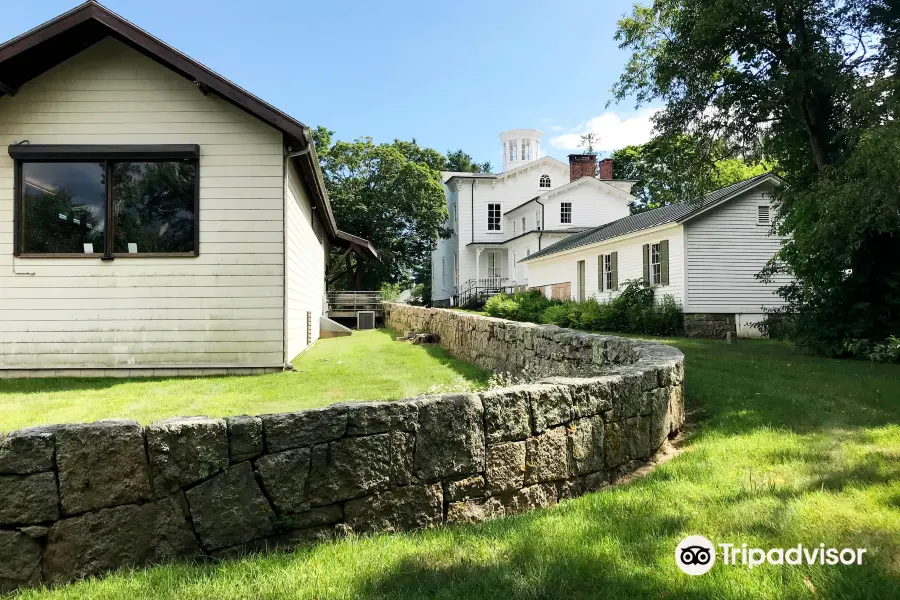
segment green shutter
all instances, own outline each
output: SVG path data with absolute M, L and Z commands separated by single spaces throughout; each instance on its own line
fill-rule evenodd
M 661 281 L 661 285 L 669 285 L 669 244 L 668 240 L 662 240 L 660 243 L 660 259 Z
M 613 252 L 611 255 L 611 273 L 612 285 L 611 290 L 618 290 L 618 281 L 617 258 L 617 252 Z
M 598 257 L 597 267 L 598 279 L 598 291 L 603 291 L 603 287 L 604 283 L 603 278 L 603 271 L 604 255 L 600 254 Z
M 649 244 L 644 244 L 642 249 L 643 251 L 643 285 L 648 286 L 650 285 L 650 266 L 649 262 L 650 256 L 649 257 L 650 248 Z

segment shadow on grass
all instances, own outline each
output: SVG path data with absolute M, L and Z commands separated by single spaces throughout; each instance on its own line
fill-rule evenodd
M 466 380 L 479 385 L 486 384 L 490 376 L 488 372 L 481 368 L 457 358 L 438 344 L 425 344 L 423 345 L 413 345 L 414 348 L 418 348 L 425 352 L 440 364 L 447 367 Z M 402 334 L 390 329 L 384 329 L 378 331 L 384 335 L 390 336 L 392 340 Z M 395 343 L 412 343 L 400 341 Z

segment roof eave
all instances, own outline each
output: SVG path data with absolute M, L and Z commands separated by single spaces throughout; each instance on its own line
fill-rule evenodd
M 309 151 L 292 159 L 311 191 L 311 201 L 318 209 L 329 237 L 338 241 L 338 229 L 328 197 L 318 160 L 308 127 L 239 86 L 96 2 L 89 1 L 0 45 L 0 63 L 31 49 L 81 24 L 94 20 L 108 28 L 113 36 L 167 68 L 196 83 L 203 93 L 212 93 L 277 130 L 285 136 L 286 145 L 294 151 Z M 0 89 L 0 97 L 6 94 Z

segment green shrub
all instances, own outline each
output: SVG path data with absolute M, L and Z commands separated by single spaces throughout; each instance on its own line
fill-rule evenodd
M 682 334 L 684 326 L 683 311 L 672 296 L 666 294 L 659 303 L 654 303 L 653 289 L 644 286 L 640 280 L 625 281 L 621 293 L 610 301 L 600 302 L 592 298 L 583 302 L 551 300 L 547 298 L 539 291 L 535 290 L 517 293 L 512 296 L 500 294 L 489 299 L 484 310 L 491 316 L 513 320 L 557 325 L 561 327 L 576 328 L 592 331 L 607 331 L 665 336 Z
M 682 309 L 671 295 L 665 295 L 660 303 L 652 305 L 644 314 L 644 322 L 642 325 L 643 333 L 662 336 L 675 335 L 679 335 L 683 334 L 684 328 L 684 317 Z
M 850 356 L 857 358 L 866 358 L 874 362 L 891 363 L 900 363 L 900 337 L 894 336 L 889 336 L 883 343 L 874 343 L 868 340 L 862 339 L 854 339 L 845 341 L 843 345 L 844 354 Z
M 518 320 L 519 304 L 512 297 L 502 293 L 488 299 L 484 308 L 488 315 L 495 317 L 513 320 Z
M 554 304 L 546 308 L 542 314 L 540 322 L 547 324 L 551 324 L 563 327 L 571 327 L 572 325 L 568 304 L 571 302 L 560 303 Z
M 534 289 L 529 291 L 521 292 L 513 296 L 519 305 L 518 316 L 517 320 L 532 322 L 538 323 L 542 321 L 542 314 L 548 307 L 559 303 L 559 301 L 549 299 L 540 291 Z

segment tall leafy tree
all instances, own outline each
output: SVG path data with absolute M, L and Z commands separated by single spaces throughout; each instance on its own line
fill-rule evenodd
M 461 149 L 453 151 L 448 151 L 444 165 L 442 170 L 458 172 L 487 173 L 491 173 L 491 163 L 488 161 L 481 163 L 475 162 L 472 157 Z
M 334 250 L 329 275 L 332 285 L 354 289 L 379 289 L 383 283 L 409 283 L 430 259 L 433 240 L 445 234 L 445 222 L 448 216 L 439 170 L 446 160 L 439 152 L 419 146 L 414 140 L 409 142 L 397 140 L 391 143 L 375 144 L 371 138 L 361 138 L 351 142 L 331 141 L 332 132 L 320 126 L 314 133 L 316 147 L 335 216 L 343 229 L 368 239 L 379 252 L 380 262 L 366 262 L 348 253 L 339 264 L 334 260 L 343 254 Z
M 711 190 L 726 186 L 770 170 L 773 166 L 765 161 L 751 163 L 741 158 L 731 158 L 700 160 L 698 155 L 702 150 L 693 136 L 657 137 L 644 144 L 628 146 L 612 153 L 614 174 L 615 179 L 629 179 L 638 181 L 631 190 L 637 200 L 632 207 L 632 212 L 640 212 L 679 202 L 694 202 Z
M 636 5 L 632 13 L 620 20 L 616 39 L 632 54 L 613 93 L 620 99 L 634 96 L 638 104 L 662 100 L 666 108 L 655 116 L 655 125 L 666 140 L 685 135 L 724 142 L 727 155 L 746 157 L 766 155 L 775 160 L 787 184 L 778 192 L 777 230 L 790 238 L 763 274 L 790 273 L 796 282 L 780 290 L 790 312 L 798 314 L 798 339 L 824 351 L 839 354 L 850 339 L 879 339 L 900 330 L 900 261 L 883 249 L 899 242 L 896 186 L 890 177 L 872 177 L 873 173 L 889 173 L 896 167 L 889 152 L 874 153 L 875 139 L 890 145 L 898 113 L 897 56 L 898 10 L 893 0 L 655 0 L 648 6 Z M 712 152 L 701 146 L 695 163 L 710 162 Z M 858 224 L 851 228 L 834 226 L 844 217 Z M 882 285 L 871 285 L 875 275 Z

